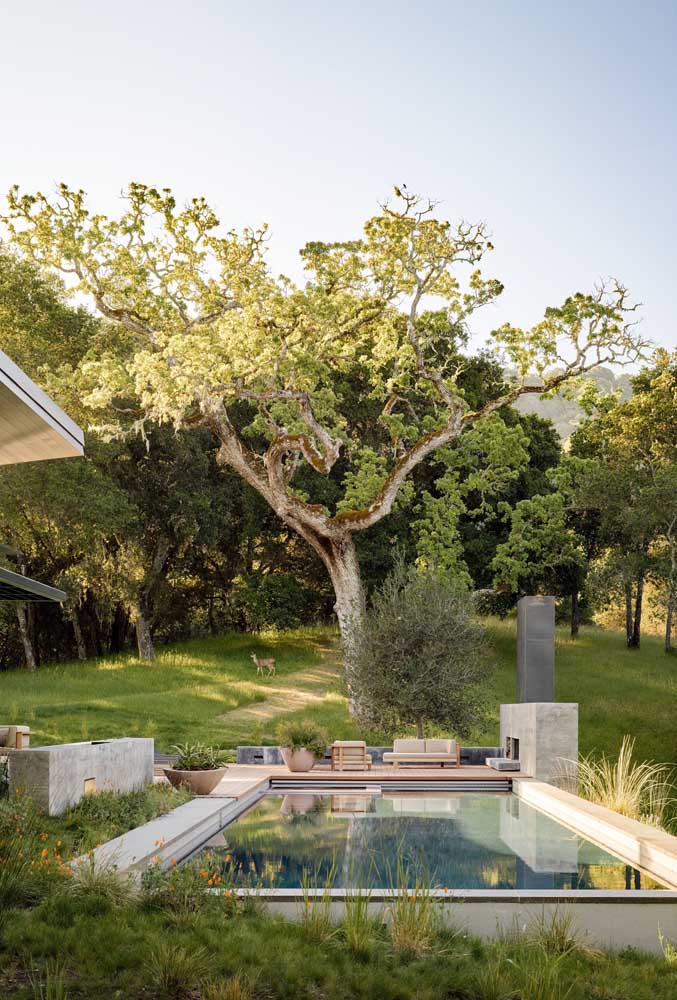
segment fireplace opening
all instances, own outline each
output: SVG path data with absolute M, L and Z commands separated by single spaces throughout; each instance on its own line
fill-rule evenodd
M 508 759 L 515 760 L 519 760 L 519 748 L 520 742 L 518 738 L 509 736 L 506 738 L 505 755 Z

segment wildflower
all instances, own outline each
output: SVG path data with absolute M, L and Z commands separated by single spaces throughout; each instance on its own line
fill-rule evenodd
M 154 865 L 155 865 L 159 864 L 160 860 L 159 855 L 158 857 L 157 855 L 153 857 L 152 861 Z
M 56 847 L 60 847 L 62 846 L 62 842 L 59 838 L 56 843 Z
M 199 873 L 202 878 L 206 878 L 208 877 L 208 873 L 206 869 L 205 870 L 204 868 L 200 870 L 200 873 Z
M 42 832 L 40 836 L 40 839 L 44 841 L 48 839 L 48 835 L 46 832 Z
M 210 878 L 207 883 L 210 886 L 214 885 L 213 884 L 213 880 Z
M 41 854 L 42 857 L 46 857 L 48 853 L 47 849 L 42 849 Z
M 170 863 L 173 867 L 177 865 L 177 861 L 175 857 L 172 858 Z

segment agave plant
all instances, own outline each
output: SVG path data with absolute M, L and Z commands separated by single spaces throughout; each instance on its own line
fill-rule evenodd
M 225 752 L 208 746 L 202 743 L 180 744 L 173 747 L 178 756 L 178 760 L 174 766 L 178 770 L 194 770 L 198 771 L 216 769 L 222 767 L 224 763 Z

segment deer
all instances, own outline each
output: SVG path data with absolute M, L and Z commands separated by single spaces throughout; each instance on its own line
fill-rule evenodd
M 275 674 L 275 658 L 258 658 L 256 654 L 252 652 L 251 657 L 256 666 L 257 675 L 263 675 L 266 668 L 268 672 L 268 676 Z

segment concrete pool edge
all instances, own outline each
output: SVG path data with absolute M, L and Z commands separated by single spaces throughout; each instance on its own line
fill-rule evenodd
M 548 783 L 514 777 L 512 791 L 517 797 L 583 836 L 591 840 L 635 867 L 644 871 L 673 889 L 677 889 L 677 838 L 659 829 L 621 815 Z

